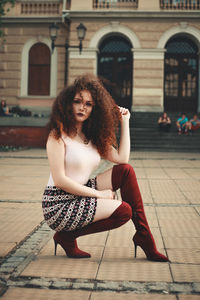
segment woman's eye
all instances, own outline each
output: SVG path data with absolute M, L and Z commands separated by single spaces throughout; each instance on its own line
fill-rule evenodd
M 82 102 L 79 100 L 74 100 L 74 102 L 73 100 L 74 104 L 80 104 Z
M 87 107 L 91 107 L 92 105 L 92 103 L 91 102 L 87 102 L 86 105 Z

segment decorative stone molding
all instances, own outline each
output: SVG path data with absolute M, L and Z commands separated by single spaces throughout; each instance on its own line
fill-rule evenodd
M 186 22 L 180 22 L 180 28 L 182 29 L 186 29 L 188 27 L 188 23 Z
M 89 44 L 89 48 L 96 48 L 98 49 L 102 39 L 106 37 L 106 35 L 110 35 L 116 33 L 120 35 L 120 34 L 128 38 L 134 49 L 135 48 L 141 48 L 141 45 L 139 40 L 135 33 L 132 30 L 125 26 L 121 25 L 120 24 L 119 22 L 112 22 L 112 24 L 105 26 L 101 28 L 95 33 L 91 39 Z M 114 27 L 113 24 L 114 23 Z
M 45 38 L 40 35 L 36 38 L 31 39 L 26 42 L 24 46 L 22 51 L 21 68 L 21 92 L 19 96 L 24 97 L 28 96 L 28 67 L 29 51 L 32 46 L 37 43 L 40 42 L 46 44 L 51 50 L 51 43 L 50 39 Z M 54 97 L 56 96 L 57 88 L 57 50 L 55 47 L 54 52 L 51 56 L 51 62 L 50 83 L 50 97 Z
M 131 109 L 132 112 L 163 112 L 163 107 L 161 106 L 145 106 L 133 105 Z
M 113 29 L 118 28 L 118 27 L 120 24 L 120 22 L 118 21 L 111 21 L 110 24 L 111 25 Z
M 132 50 L 134 54 L 134 61 L 135 59 L 146 60 L 163 60 L 164 58 L 164 54 L 166 50 L 164 49 L 135 49 L 135 48 Z
M 134 91 L 134 96 L 163 96 L 163 89 L 157 88 L 134 88 L 133 93 Z
M 200 50 L 200 30 L 191 26 L 186 26 L 187 23 L 185 22 L 181 22 L 179 26 L 175 26 L 166 31 L 161 37 L 157 45 L 157 48 L 161 49 L 164 48 L 168 40 L 172 37 L 177 34 L 184 34 L 184 33 L 191 36 L 196 42 Z
M 98 50 L 97 48 L 84 48 L 83 47 L 82 52 L 80 55 L 79 50 L 79 49 L 70 48 L 70 46 L 68 50 L 69 52 L 69 59 L 95 59 L 95 61 L 97 56 Z
M 45 3 L 46 2 L 40 1 L 34 2 L 32 1 L 30 2 L 26 0 L 27 1 L 21 1 L 21 7 L 20 11 L 22 15 L 59 15 L 60 11 L 60 3 L 57 1 L 49 1 Z

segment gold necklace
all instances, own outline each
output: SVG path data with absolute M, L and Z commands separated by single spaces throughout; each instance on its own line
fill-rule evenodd
M 77 131 L 77 134 L 81 140 L 81 142 L 82 140 L 84 144 L 88 144 L 89 143 L 88 139 L 84 136 L 84 138 L 80 136 L 80 135 Z

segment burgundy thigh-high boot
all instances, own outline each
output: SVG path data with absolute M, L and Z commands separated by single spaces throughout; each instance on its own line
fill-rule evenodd
M 145 215 L 143 203 L 141 195 L 137 181 L 135 173 L 131 165 L 127 164 L 120 164 L 114 166 L 112 172 L 112 186 L 114 191 L 120 188 L 121 196 L 123 201 L 127 202 L 132 208 L 132 220 L 135 226 L 136 230 L 133 240 L 135 247 L 135 258 L 136 254 L 137 246 L 140 246 L 146 254 L 147 259 L 154 261 L 166 262 L 169 261 L 167 257 L 160 253 L 158 251 L 156 247 L 154 239 L 152 235 Z
M 56 232 L 53 238 L 55 243 L 55 254 L 56 256 L 57 244 L 59 244 L 65 250 L 66 254 L 68 257 L 77 258 L 87 258 L 91 256 L 89 253 L 83 251 L 78 248 L 76 238 L 81 236 L 99 232 L 110 230 L 121 226 L 126 223 L 126 222 L 132 218 L 132 209 L 129 204 L 123 201 L 122 202 L 119 206 L 112 214 L 109 218 L 98 221 L 90 224 L 82 228 L 78 229 L 74 231 L 66 231 Z

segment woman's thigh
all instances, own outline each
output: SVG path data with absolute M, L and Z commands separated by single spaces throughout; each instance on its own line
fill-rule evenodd
M 105 219 L 109 218 L 116 209 L 120 206 L 121 202 L 122 201 L 117 200 L 107 199 L 97 199 L 97 205 L 95 215 L 93 221 L 94 222 L 104 219 Z
M 102 173 L 97 176 L 97 190 L 101 190 L 110 189 L 112 190 L 112 169 L 113 168 L 109 169 Z

